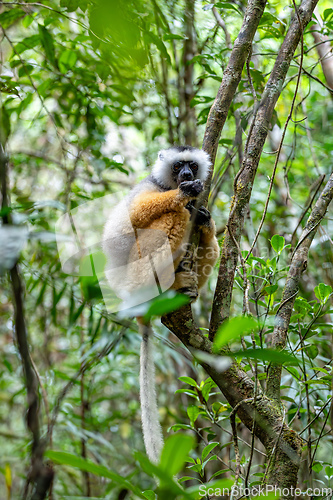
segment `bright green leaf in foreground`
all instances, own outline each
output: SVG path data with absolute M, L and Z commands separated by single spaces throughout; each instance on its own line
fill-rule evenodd
M 214 342 L 213 350 L 217 353 L 220 349 L 231 341 L 236 340 L 253 330 L 257 327 L 257 322 L 251 317 L 247 317 L 243 316 L 234 318 L 224 323 L 219 329 L 216 335 Z
M 176 475 L 183 467 L 189 452 L 194 447 L 195 441 L 193 437 L 189 435 L 183 434 L 175 434 L 167 438 L 161 456 L 160 467 L 166 471 L 172 476 Z
M 89 460 L 84 459 L 75 455 L 69 453 L 50 450 L 45 453 L 46 457 L 50 459 L 57 464 L 66 465 L 91 473 L 97 476 L 103 477 L 111 480 L 115 482 L 125 488 L 130 490 L 141 498 L 145 498 L 142 494 L 140 490 L 125 479 L 121 476 L 111 471 L 104 466 L 98 465 Z

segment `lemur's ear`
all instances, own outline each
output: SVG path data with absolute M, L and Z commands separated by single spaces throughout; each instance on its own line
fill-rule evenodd
M 164 151 L 160 151 L 158 154 L 158 158 L 159 160 L 163 160 L 164 159 L 163 152 Z

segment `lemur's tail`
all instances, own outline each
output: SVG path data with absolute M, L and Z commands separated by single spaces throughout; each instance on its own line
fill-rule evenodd
M 139 326 L 139 330 L 142 335 L 141 351 L 140 358 L 140 388 L 141 414 L 143 434 L 146 451 L 149 458 L 153 463 L 158 463 L 160 458 L 161 451 L 163 447 L 163 438 L 162 429 L 159 420 L 155 383 L 155 369 L 153 355 L 151 338 L 153 333 L 150 323 L 146 324 L 142 322 L 141 318 L 137 318 Z

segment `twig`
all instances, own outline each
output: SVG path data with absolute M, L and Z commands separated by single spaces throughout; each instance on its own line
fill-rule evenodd
M 299 433 L 300 435 L 304 433 L 319 417 L 324 410 L 331 402 L 332 405 L 333 397 L 332 397 L 328 399 L 328 400 L 324 405 L 318 412 L 315 417 L 311 420 L 311 422 L 306 425 Z
M 321 193 L 311 213 L 298 243 L 293 254 L 285 286 L 283 292 L 281 303 L 276 313 L 275 320 L 275 324 L 272 336 L 272 347 L 280 350 L 284 348 L 286 344 L 289 325 L 295 298 L 298 294 L 301 277 L 307 266 L 307 258 L 310 246 L 316 233 L 316 229 L 320 224 L 327 211 L 329 205 L 333 198 L 333 171 L 325 187 Z M 280 386 L 282 366 L 273 363 L 269 366 L 267 381 L 267 396 L 277 401 L 280 399 Z
M 236 470 L 234 483 L 235 487 L 237 485 L 240 473 L 240 456 L 238 444 L 237 432 L 235 419 L 237 410 L 241 404 L 246 403 L 253 402 L 253 398 L 248 398 L 236 404 L 235 406 L 232 410 L 230 414 L 230 420 L 233 436 L 236 464 Z
M 316 184 L 314 193 L 311 197 L 309 201 L 306 205 L 299 219 L 293 232 L 290 240 L 291 242 L 292 243 L 295 236 L 298 228 L 307 212 L 311 207 L 314 200 L 321 186 L 324 179 L 325 179 L 325 175 L 324 174 L 318 179 L 316 179 L 315 184 Z
M 228 48 L 228 49 L 232 49 L 232 44 L 230 34 L 228 30 L 225 22 L 217 10 L 215 6 L 213 6 L 212 11 L 215 18 L 217 22 L 224 32 L 225 36 L 226 44 Z

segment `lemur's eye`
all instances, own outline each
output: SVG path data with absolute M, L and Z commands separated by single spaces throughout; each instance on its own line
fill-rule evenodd
M 193 172 L 194 171 L 196 172 L 198 169 L 198 164 L 195 162 L 190 162 L 189 165 Z
M 176 162 L 173 166 L 173 170 L 176 172 L 177 172 L 181 169 L 182 165 L 182 162 L 178 161 L 180 162 Z

